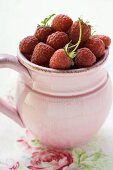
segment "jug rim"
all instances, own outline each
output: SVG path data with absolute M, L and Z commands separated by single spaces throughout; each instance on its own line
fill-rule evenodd
M 106 49 L 104 54 L 99 61 L 92 66 L 90 67 L 75 69 L 62 70 L 49 68 L 42 66 L 37 65 L 33 63 L 26 59 L 26 58 L 20 51 L 18 47 L 17 56 L 21 64 L 25 66 L 27 68 L 33 71 L 39 71 L 51 73 L 81 73 L 89 71 L 95 69 L 99 67 L 105 63 L 108 57 L 109 53 L 109 48 Z

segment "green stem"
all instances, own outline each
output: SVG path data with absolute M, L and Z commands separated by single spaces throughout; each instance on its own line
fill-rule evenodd
M 78 42 L 75 45 L 70 46 L 70 44 L 71 42 L 68 43 L 68 44 L 65 45 L 64 49 L 66 53 L 69 58 L 74 59 L 75 58 L 76 51 L 81 41 L 81 37 L 82 37 L 82 25 L 81 25 L 81 19 L 80 18 L 78 20 L 79 21 L 80 32 L 79 32 L 79 39 L 78 39 Z M 76 47 L 72 50 L 73 47 Z M 70 46 L 70 47 L 69 46 Z M 70 49 L 71 49 L 71 50 Z M 73 61 L 73 60 L 72 61 Z
M 72 51 L 76 51 L 76 50 L 78 47 L 81 41 L 82 31 L 81 24 L 81 20 L 79 18 L 79 22 L 80 30 L 79 39 L 77 43 L 76 44 L 69 47 L 67 48 L 70 49 L 74 47 L 77 47 Z
M 79 24 L 80 30 L 79 39 L 77 43 L 76 47 L 73 51 L 73 52 L 76 51 L 76 50 L 78 47 L 81 41 L 82 33 L 82 29 L 81 20 L 79 18 Z
M 79 43 L 77 42 L 76 44 L 69 47 L 68 48 L 70 49 L 74 47 Z

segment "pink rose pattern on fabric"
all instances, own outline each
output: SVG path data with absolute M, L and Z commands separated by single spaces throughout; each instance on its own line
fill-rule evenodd
M 16 162 L 14 166 L 13 164 L 13 166 L 8 169 L 10 170 L 17 170 L 19 167 L 19 162 Z
M 47 169 L 45 170 L 49 169 L 48 170 L 52 169 L 57 170 L 61 170 L 65 167 L 69 167 L 73 162 L 72 156 L 71 153 L 67 152 L 67 151 L 52 149 L 47 149 L 49 148 L 43 149 L 43 147 L 40 151 L 40 149 L 36 152 L 32 153 L 32 155 L 31 166 L 29 166 L 27 167 L 31 170 L 36 170 L 43 169 L 41 170 Z
M 61 150 L 50 148 L 48 148 L 44 145 L 43 145 L 37 140 L 35 138 L 28 129 L 27 131 L 26 129 L 26 135 L 22 137 L 18 140 L 17 141 L 21 149 L 23 150 L 24 156 L 23 155 L 21 160 L 20 158 L 18 163 L 18 161 L 14 161 L 16 162 L 13 166 L 6 168 L 9 170 L 78 170 L 82 169 L 84 170 L 88 170 L 92 168 L 95 169 L 93 168 L 99 169 L 101 164 L 101 163 L 98 161 L 102 159 L 105 162 L 103 158 L 103 154 L 100 150 L 90 154 L 85 151 L 85 150 L 78 148 L 74 148 L 71 150 Z M 97 167 L 94 166 L 96 165 Z
M 38 169 L 47 170 L 76 170 L 75 165 L 74 165 L 72 156 L 70 152 L 64 150 L 60 150 L 49 148 L 41 144 L 36 143 L 36 141 L 34 137 L 29 130 L 26 130 L 26 136 L 21 137 L 18 141 L 17 139 L 17 141 L 19 145 L 23 150 L 25 153 L 30 155 L 31 153 L 30 163 L 29 161 L 29 166 L 27 168 L 30 170 L 40 170 Z M 35 147 L 33 143 L 33 142 L 35 142 Z

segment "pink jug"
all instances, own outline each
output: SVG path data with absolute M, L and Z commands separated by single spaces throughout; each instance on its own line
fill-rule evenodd
M 62 148 L 66 148 L 70 147 L 77 146 L 88 141 L 100 128 L 103 124 L 107 117 L 111 106 L 112 100 L 112 88 L 111 81 L 107 72 L 103 66 L 108 57 L 109 51 L 107 48 L 104 55 L 101 60 L 91 67 L 87 68 L 80 69 L 64 70 L 64 71 L 52 69 L 36 65 L 27 60 L 18 49 L 17 58 L 11 55 L 3 54 L 0 55 L 0 68 L 10 68 L 15 70 L 20 73 L 16 89 L 16 94 L 15 98 L 16 104 L 15 108 L 10 104 L 2 99 L 0 99 L 0 111 L 15 121 L 23 127 L 26 127 L 31 130 L 34 135 L 44 144 L 55 147 Z

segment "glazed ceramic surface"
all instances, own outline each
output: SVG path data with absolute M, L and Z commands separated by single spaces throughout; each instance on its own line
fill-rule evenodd
M 10 104 L 6 104 L 6 100 L 0 99 L 0 110 L 13 119 L 22 126 L 29 128 L 36 137 L 44 144 L 54 146 L 52 147 L 65 148 L 75 146 L 77 146 L 88 141 L 99 129 L 105 121 L 110 109 L 112 101 L 112 88 L 111 81 L 107 72 L 103 67 L 103 63 L 104 64 L 108 56 L 109 50 L 106 50 L 105 54 L 99 62 L 92 67 L 82 69 L 70 70 L 61 71 L 34 65 L 30 62 L 18 51 L 17 57 L 15 57 L 7 55 L 0 55 L 0 67 L 8 67 L 16 70 L 21 73 L 18 80 L 15 99 L 16 101 L 16 108 L 13 108 Z

